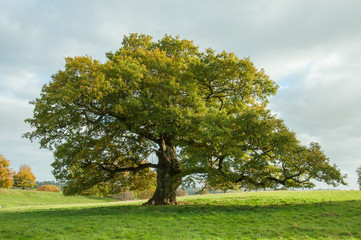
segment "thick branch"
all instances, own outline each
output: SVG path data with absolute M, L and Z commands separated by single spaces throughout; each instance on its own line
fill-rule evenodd
M 158 166 L 157 164 L 149 163 L 145 163 L 147 164 L 143 164 L 136 166 L 138 167 L 129 167 L 121 168 L 113 164 L 114 169 L 111 169 L 102 164 L 97 165 L 101 168 L 101 169 L 112 173 L 121 172 L 128 172 L 126 171 L 135 172 L 142 170 L 146 168 L 158 168 Z
M 218 169 L 221 173 L 222 172 L 223 164 L 223 162 L 225 158 L 225 156 L 220 156 L 219 158 Z
M 182 170 L 178 175 L 177 173 L 176 177 L 181 178 L 185 177 L 189 175 L 196 174 L 203 174 L 201 173 L 205 174 L 209 172 L 206 168 L 200 167 L 193 167 L 195 168 L 191 168 L 184 170 Z
M 306 179 L 302 181 L 296 178 L 303 174 L 300 171 L 299 173 L 289 176 L 285 177 L 284 179 L 280 179 L 273 177 L 266 177 L 266 180 L 272 181 L 280 184 L 285 185 L 288 180 L 292 180 L 300 184 L 308 182 L 311 178 L 310 176 Z M 238 183 L 245 180 L 246 181 L 248 181 L 254 185 L 259 187 L 260 185 L 261 187 L 265 185 L 265 183 L 264 181 L 258 182 L 254 180 L 250 177 L 245 175 L 243 175 L 234 182 Z

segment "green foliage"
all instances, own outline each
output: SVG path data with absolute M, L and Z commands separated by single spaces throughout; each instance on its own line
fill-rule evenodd
M 30 167 L 26 165 L 21 165 L 23 166 L 20 166 L 18 173 L 17 173 L 13 176 L 14 186 L 16 187 L 20 187 L 23 189 L 28 188 L 32 188 L 35 186 L 35 182 L 36 178 L 34 174 L 32 172 Z
M 149 169 L 145 169 L 137 172 L 125 172 L 105 181 L 100 181 L 97 183 L 92 182 L 95 179 L 86 179 L 82 178 L 77 181 L 72 180 L 67 182 L 63 189 L 64 194 L 69 195 L 73 195 L 79 192 L 79 188 L 83 190 L 80 192 L 82 195 L 99 196 L 99 197 L 108 196 L 116 194 L 119 194 L 130 191 L 142 192 L 145 191 L 154 191 L 156 187 L 156 174 Z
M 344 177 L 336 167 L 331 165 L 317 143 L 311 143 L 309 147 L 302 145 L 288 128 L 267 109 L 268 98 L 276 93 L 278 87 L 263 71 L 256 68 L 249 58 L 242 59 L 225 51 L 218 53 L 210 48 L 202 52 L 190 41 L 166 35 L 160 41 L 153 41 L 149 35 L 131 34 L 124 37 L 121 48 L 117 51 L 106 53 L 107 61 L 102 63 L 87 56 L 66 58 L 65 68 L 52 76 L 52 81 L 43 87 L 40 97 L 31 103 L 35 106 L 33 118 L 26 120 L 35 130 L 24 135 L 30 139 L 39 139 L 41 147 L 54 150 L 54 175 L 59 179 L 67 181 L 66 194 L 82 193 L 95 186 L 99 189 L 113 188 L 122 191 L 143 186 L 151 186 L 153 172 L 149 168 L 157 169 L 157 188 L 153 201 L 161 204 L 175 202 L 175 191 L 186 177 L 191 180 L 200 173 L 210 184 L 236 184 L 246 189 L 275 188 L 281 185 L 288 187 L 313 187 L 312 178 L 332 185 L 345 184 Z M 158 163 L 147 162 L 151 153 L 158 157 Z
M 10 167 L 10 163 L 9 162 L 4 156 L 0 154 L 0 188 L 11 188 L 13 185 L 13 180 L 12 178 L 14 173 L 13 172 L 9 167 Z

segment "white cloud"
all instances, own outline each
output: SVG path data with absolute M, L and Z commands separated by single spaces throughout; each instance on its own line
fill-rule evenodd
M 310 51 L 305 55 L 301 55 L 301 61 L 306 64 L 299 64 L 299 69 L 295 68 L 288 73 L 282 76 L 280 64 L 276 64 L 272 66 L 276 73 L 276 76 L 280 76 L 280 86 L 286 85 L 288 87 L 280 88 L 278 95 L 272 98 L 271 104 L 271 108 L 281 116 L 291 128 L 297 132 L 299 137 L 305 141 L 318 140 L 331 160 L 350 176 L 349 181 L 350 185 L 356 190 L 355 173 L 356 166 L 361 165 L 361 153 L 359 149 L 361 142 L 361 108 L 358 106 L 361 101 L 361 95 L 358 93 L 361 88 L 361 82 L 359 78 L 361 74 L 361 62 L 358 57 L 361 53 L 361 49 L 354 39 L 345 39 L 337 44 L 323 46 L 317 51 Z M 282 55 L 279 63 L 283 62 L 287 64 L 287 59 L 282 59 Z M 291 73 L 296 73 L 295 77 Z

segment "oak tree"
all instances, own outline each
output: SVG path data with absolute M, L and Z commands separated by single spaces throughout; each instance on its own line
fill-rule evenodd
M 27 188 L 31 188 L 35 186 L 35 182 L 36 178 L 32 171 L 30 167 L 26 165 L 22 165 L 21 167 L 20 165 L 19 171 L 13 176 L 14 186 L 16 187 L 20 187 L 23 189 Z
M 12 181 L 13 172 L 10 168 L 10 164 L 8 160 L 2 155 L 0 153 L 0 187 L 3 188 L 11 188 L 13 185 L 13 179 Z
M 124 37 L 120 50 L 106 53 L 107 60 L 103 63 L 88 56 L 66 58 L 65 68 L 54 74 L 51 81 L 43 87 L 40 97 L 31 102 L 35 106 L 33 117 L 26 120 L 35 130 L 24 135 L 31 140 L 39 139 L 41 147 L 54 150 L 53 173 L 57 178 L 68 182 L 69 193 L 81 192 L 99 183 L 115 182 L 122 186 L 131 185 L 134 178 L 145 178 L 151 168 L 157 175 L 155 194 L 146 204 L 176 204 L 176 190 L 184 180 L 191 181 L 200 174 L 205 178 L 231 181 L 245 188 L 271 188 L 281 185 L 288 187 L 313 187 L 312 178 L 332 185 L 345 184 L 344 177 L 334 165 L 330 165 L 329 160 L 316 142 L 304 147 L 286 125 L 267 109 L 268 98 L 276 93 L 277 85 L 263 71 L 256 68 L 249 58 L 241 59 L 229 51 L 217 52 L 209 48 L 202 52 L 192 41 L 166 35 L 158 41 L 153 41 L 151 36 L 140 34 L 131 34 Z M 156 154 L 157 161 L 150 161 L 150 154 Z

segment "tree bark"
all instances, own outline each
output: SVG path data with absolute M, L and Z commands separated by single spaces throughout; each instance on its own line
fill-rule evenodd
M 177 204 L 176 197 L 176 191 L 181 183 L 181 178 L 176 177 L 180 172 L 180 164 L 176 156 L 176 149 L 175 147 L 165 143 L 163 140 L 159 149 L 156 154 L 158 158 L 157 179 L 157 185 L 156 190 L 152 198 L 147 201 L 144 205 L 173 205 Z

